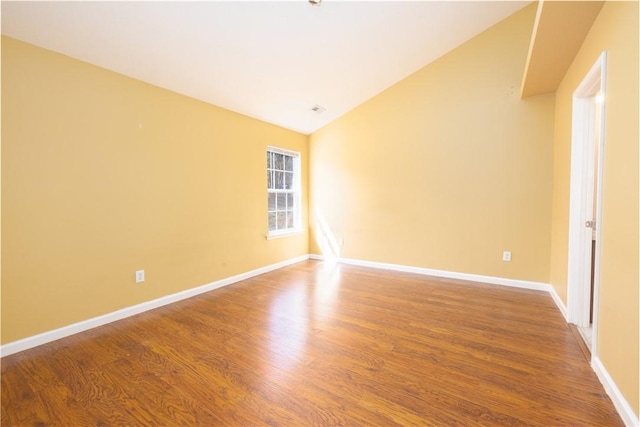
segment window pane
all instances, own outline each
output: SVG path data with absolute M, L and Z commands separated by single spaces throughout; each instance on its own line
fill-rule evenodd
M 292 211 L 287 211 L 287 228 L 293 228 L 294 226 L 294 211 L 290 210 Z
M 278 212 L 276 213 L 277 217 L 277 228 L 278 230 L 285 229 L 286 227 L 286 211 L 282 212 Z
M 297 161 L 297 154 L 290 155 L 281 153 L 279 149 L 267 149 L 267 159 L 268 213 L 268 222 L 269 232 L 281 232 L 294 229 L 299 220 L 300 208 L 298 201 L 299 193 L 299 188 L 295 188 L 300 179 Z
M 276 213 L 269 213 L 269 230 L 271 231 L 276 230 L 277 223 L 276 220 Z
M 284 170 L 284 155 L 277 153 L 273 153 L 274 161 L 274 168 L 278 170 Z
M 284 211 L 287 209 L 286 204 L 286 198 L 287 194 L 285 193 L 277 193 L 277 210 L 280 211 Z
M 285 188 L 288 189 L 292 189 L 293 187 L 293 172 L 285 172 Z
M 276 193 L 269 193 L 268 196 L 268 211 L 271 212 L 275 211 L 276 209 Z

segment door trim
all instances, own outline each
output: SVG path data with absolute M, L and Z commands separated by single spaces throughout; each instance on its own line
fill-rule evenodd
M 595 266 L 593 300 L 593 332 L 591 353 L 593 360 L 597 355 L 597 340 L 600 250 L 602 215 L 602 203 L 605 112 L 606 50 L 598 58 L 573 94 L 570 189 L 569 227 L 568 282 L 567 309 L 569 322 L 584 327 L 589 325 L 591 255 L 591 243 L 592 229 L 585 227 L 585 220 L 592 219 L 593 201 L 593 192 L 588 191 L 593 180 L 595 149 L 595 141 L 598 140 L 599 150 L 597 170 L 596 203 L 596 242 L 594 260 Z M 600 102 L 594 102 L 594 98 L 599 93 Z M 589 239 L 589 244 L 584 243 Z

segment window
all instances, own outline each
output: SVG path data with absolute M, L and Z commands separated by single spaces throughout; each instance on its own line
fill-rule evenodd
M 269 236 L 299 231 L 300 227 L 300 178 L 299 153 L 268 146 L 267 154 L 268 210 L 268 222 Z

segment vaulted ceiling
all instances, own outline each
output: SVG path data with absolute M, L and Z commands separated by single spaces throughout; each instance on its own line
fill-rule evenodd
M 319 7 L 310 5 L 306 0 L 289 1 L 133 2 L 103 1 L 2 2 L 2 34 L 216 105 L 308 135 L 530 3 L 526 1 L 350 1 L 326 0 Z M 312 110 L 316 104 L 327 110 L 319 113 Z

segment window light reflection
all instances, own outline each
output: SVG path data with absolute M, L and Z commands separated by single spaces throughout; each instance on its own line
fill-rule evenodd
M 304 286 L 300 285 L 286 290 L 274 298 L 269 315 L 269 339 L 270 361 L 273 366 L 285 372 L 295 368 L 297 362 L 301 360 L 301 355 L 304 350 L 307 339 L 308 322 L 307 303 L 307 291 Z
M 340 246 L 336 237 L 333 233 L 320 211 L 317 209 L 315 215 L 316 219 L 315 226 L 316 232 L 316 241 L 326 262 L 336 262 L 340 257 Z

